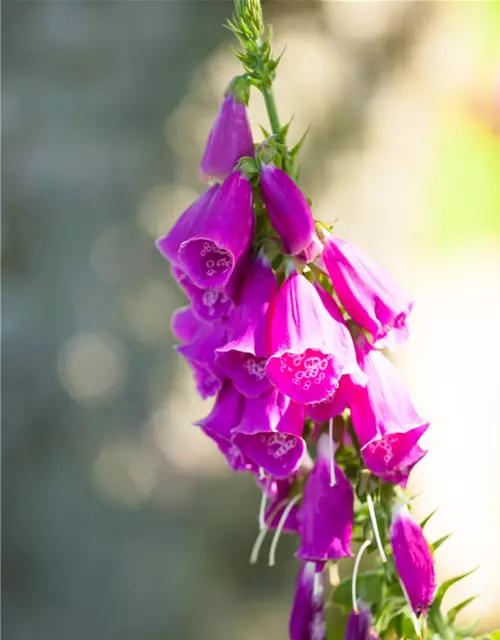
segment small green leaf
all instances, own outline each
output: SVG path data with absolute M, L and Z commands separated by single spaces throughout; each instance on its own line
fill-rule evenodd
M 384 583 L 383 575 L 378 571 L 368 571 L 358 577 L 357 584 L 357 593 L 359 598 L 365 603 L 370 604 L 380 601 L 382 594 Z M 351 596 L 352 578 L 347 578 L 338 585 L 333 595 L 333 603 L 340 604 L 350 609 L 352 607 Z
M 449 610 L 447 614 L 449 622 L 452 624 L 454 623 L 457 616 L 463 609 L 477 598 L 477 594 L 466 599 L 460 603 L 456 605 Z M 499 640 L 500 640 L 500 632 L 499 634 Z
M 446 593 L 450 587 L 477 571 L 478 567 L 477 567 L 467 572 L 453 578 L 451 578 L 443 582 L 437 590 L 433 606 L 435 605 L 439 608 L 441 604 Z
M 289 128 L 293 121 L 293 115 L 290 120 L 286 124 L 281 127 L 279 134 L 280 139 L 284 141 L 285 140 L 288 133 Z
M 261 125 L 259 125 L 260 128 L 265 138 L 267 138 L 271 137 L 271 133 Z
M 430 545 L 433 552 L 437 551 L 438 548 L 447 540 L 452 536 L 452 532 L 443 536 Z
M 430 520 L 436 513 L 438 510 L 438 508 L 436 508 L 422 520 L 420 524 L 420 527 L 423 529 Z
M 435 599 L 427 615 L 427 621 L 429 630 L 436 632 L 439 636 L 439 637 L 444 639 L 453 638 L 452 632 L 449 627 L 445 616 L 440 608 L 440 603 Z
M 286 45 L 283 50 L 279 56 L 275 59 L 270 61 L 269 65 L 270 71 L 274 72 L 280 63 L 283 56 L 286 50 Z
M 301 148 L 303 143 L 305 140 L 308 133 L 310 129 L 310 125 L 309 124 L 307 128 L 299 140 L 296 144 L 291 150 L 290 152 L 293 158 L 297 155 Z

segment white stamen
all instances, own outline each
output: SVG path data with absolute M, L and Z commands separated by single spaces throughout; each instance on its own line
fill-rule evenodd
M 352 576 L 351 590 L 353 611 L 356 614 L 360 613 L 357 605 L 357 593 L 356 588 L 357 576 L 359 569 L 361 558 L 365 550 L 370 546 L 371 542 L 370 540 L 366 540 L 361 546 L 358 551 L 355 561 Z
M 269 528 L 265 523 L 264 528 L 260 530 L 258 535 L 252 548 L 250 559 L 250 563 L 253 564 L 257 562 L 261 547 L 266 535 Z M 272 512 L 269 516 L 269 521 L 271 524 L 279 510 L 286 505 L 287 501 L 288 500 L 284 499 L 277 504 Z
M 259 467 L 259 479 L 261 480 L 265 478 L 265 471 L 263 467 Z
M 283 513 L 276 529 L 271 545 L 269 555 L 269 566 L 274 566 L 275 562 L 275 556 L 278 542 L 287 519 L 289 516 L 293 508 L 301 498 L 302 496 L 299 494 L 292 499 L 288 504 Z
M 323 592 L 322 573 L 315 572 L 314 576 L 313 591 L 313 596 L 314 600 L 319 599 Z
M 387 558 L 382 544 L 378 527 L 375 512 L 373 501 L 371 495 L 367 493 L 367 501 L 370 517 L 375 538 L 376 542 L 382 562 L 385 563 L 387 562 Z
M 259 511 L 258 520 L 260 530 L 266 528 L 265 515 L 267 503 L 267 493 L 269 489 L 271 481 L 271 478 L 269 477 L 264 488 L 263 487 L 262 493 Z
M 334 462 L 335 451 L 335 447 L 333 439 L 333 418 L 330 418 L 329 425 L 329 445 L 330 449 L 329 453 L 330 461 L 330 487 L 334 487 L 336 483 Z
M 263 543 L 268 530 L 268 528 L 266 527 L 260 530 L 253 547 L 251 552 L 250 559 L 250 564 L 254 564 L 258 561 L 258 557 L 260 552 L 260 549 Z

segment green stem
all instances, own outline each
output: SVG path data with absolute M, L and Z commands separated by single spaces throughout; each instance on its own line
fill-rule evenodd
M 277 108 L 272 88 L 262 88 L 261 90 L 264 100 L 271 127 L 272 133 L 276 135 L 280 133 L 281 127 L 278 114 L 277 112 Z

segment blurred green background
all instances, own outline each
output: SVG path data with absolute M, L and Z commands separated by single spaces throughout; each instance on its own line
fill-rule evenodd
M 210 406 L 196 399 L 187 368 L 174 354 L 169 322 L 173 309 L 185 302 L 153 244 L 201 189 L 197 166 L 224 87 L 239 68 L 230 51 L 231 35 L 220 27 L 233 6 L 229 0 L 61 1 L 4 2 L 2 21 L 2 232 L 3 267 L 2 630 L 7 640 L 126 640 L 287 638 L 287 619 L 296 568 L 293 539 L 281 540 L 276 568 L 250 567 L 247 559 L 257 531 L 258 492 L 251 477 L 235 476 L 191 423 L 208 412 Z M 450 603 L 477 592 L 481 595 L 464 618 L 485 631 L 500 623 L 499 481 L 500 411 L 497 401 L 500 311 L 500 2 L 265 1 L 266 18 L 275 25 L 275 51 L 287 46 L 275 86 L 282 120 L 294 116 L 290 137 L 296 139 L 313 123 L 302 155 L 302 186 L 313 199 L 316 218 L 337 222 L 338 233 L 367 249 L 417 295 L 413 340 L 395 355 L 401 372 L 432 425 L 427 442 L 430 452 L 416 472 L 412 487 L 420 513 L 442 506 L 428 529 L 436 538 L 452 529 L 456 534 L 437 554 L 441 578 L 480 564 L 482 568 L 455 591 Z M 261 100 L 253 96 L 251 112 L 255 133 L 267 120 Z

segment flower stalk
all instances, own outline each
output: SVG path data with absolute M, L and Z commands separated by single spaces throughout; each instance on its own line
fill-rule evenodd
M 252 476 L 262 493 L 258 517 L 259 530 L 249 561 L 255 564 L 268 531 L 275 530 L 269 550 L 269 566 L 275 565 L 277 545 L 283 534 L 299 536 L 296 557 L 300 564 L 289 627 L 291 640 L 328 640 L 339 635 L 325 611 L 328 597 L 344 611 L 345 640 L 394 640 L 398 638 L 463 639 L 454 625 L 458 608 L 445 613 L 441 604 L 448 588 L 467 574 L 436 587 L 433 555 L 441 541 L 429 546 L 421 528 L 410 515 L 405 489 L 411 471 L 425 455 L 419 440 L 430 424 L 418 414 L 396 370 L 381 350 L 396 347 L 408 338 L 413 299 L 397 285 L 390 274 L 349 241 L 334 236 L 329 225 L 314 219 L 314 207 L 297 182 L 298 158 L 306 134 L 291 148 L 287 142 L 289 124 L 281 126 L 273 86 L 280 59 L 272 56 L 270 26 L 264 23 L 260 0 L 235 0 L 234 14 L 225 24 L 241 45 L 234 53 L 243 66 L 242 74 L 230 80 L 209 137 L 200 167 L 202 176 L 213 184 L 181 215 L 170 231 L 156 242 L 160 253 L 171 265 L 173 276 L 188 298 L 190 305 L 175 311 L 171 327 L 181 345 L 176 349 L 193 370 L 197 390 L 202 397 L 216 396 L 212 412 L 195 424 L 211 439 L 232 470 Z M 271 130 L 260 143 L 253 139 L 247 111 L 253 87 L 263 95 Z M 342 558 L 352 558 L 351 542 L 361 542 L 351 574 L 331 590 L 324 587 L 330 568 Z M 365 552 L 373 558 L 370 571 L 362 572 L 359 564 Z

